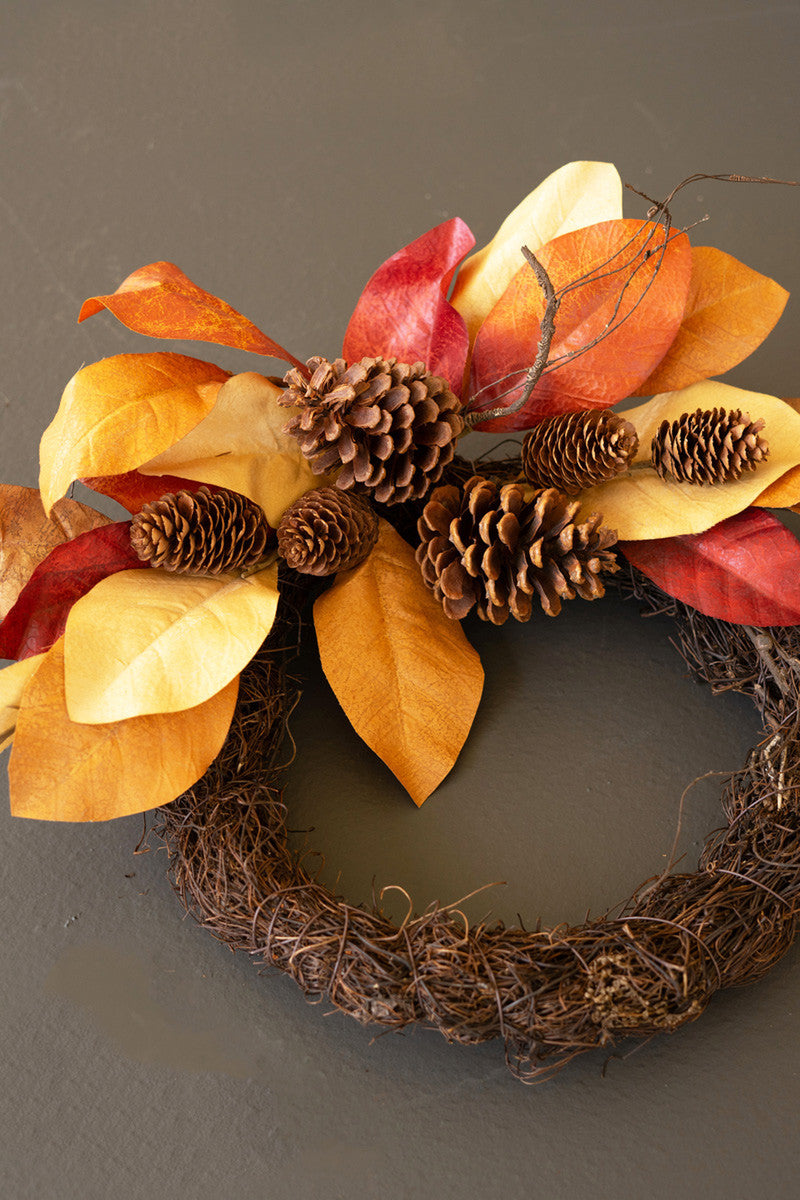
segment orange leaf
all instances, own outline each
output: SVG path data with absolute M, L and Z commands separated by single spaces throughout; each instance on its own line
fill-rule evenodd
M 798 512 L 797 506 L 800 502 L 800 466 L 795 466 L 771 484 L 752 502 L 755 506 L 769 508 L 791 508 Z M 800 399 L 789 399 L 785 401 L 795 412 L 800 412 Z
M 69 720 L 65 703 L 63 640 L 53 646 L 23 691 L 9 766 L 12 815 L 59 821 L 98 821 L 131 814 L 169 803 L 198 780 L 222 748 L 234 711 L 238 690 L 238 677 L 217 694 L 197 707 L 176 713 L 143 716 L 103 725 L 76 724 Z
M 482 691 L 484 676 L 477 653 L 468 643 L 459 622 L 449 619 L 423 583 L 412 549 L 388 523 L 381 520 L 378 543 L 369 558 L 356 569 L 339 575 L 331 586 L 314 604 L 314 618 L 323 669 L 337 698 L 357 733 L 394 773 L 419 807 L 453 767 L 474 719 Z
M 649 395 L 681 389 L 701 380 L 724 373 L 748 357 L 769 334 L 783 312 L 789 293 L 773 280 L 756 272 L 726 253 L 712 247 L 694 247 L 692 251 L 692 275 L 686 310 L 675 340 L 654 372 L 636 390 L 636 394 Z
M 212 408 L 221 385 L 230 374 L 212 364 L 181 355 L 159 352 L 147 354 L 125 354 L 104 359 L 80 370 L 67 385 L 56 416 L 42 437 L 40 448 L 40 486 L 45 510 L 49 510 L 76 478 L 122 474 L 129 471 L 175 443 L 199 423 Z
M 89 530 L 109 523 L 109 518 L 74 500 L 65 498 L 58 500 L 52 508 L 50 518 L 46 516 L 38 489 L 0 484 L 0 620 L 5 618 L 35 569 L 55 547 Z
M 685 306 L 691 271 L 690 245 L 685 234 L 671 234 L 665 247 L 664 231 L 650 222 L 623 220 L 602 223 L 566 234 L 542 247 L 537 256 L 547 271 L 557 293 L 571 284 L 578 285 L 563 295 L 555 320 L 555 334 L 547 361 L 553 365 L 543 374 L 523 411 L 476 426 L 491 431 L 528 428 L 546 415 L 585 409 L 607 407 L 628 396 L 651 372 L 667 351 L 679 327 Z M 527 265 L 520 270 L 484 322 L 475 344 L 470 389 L 474 412 L 512 403 L 522 389 L 525 372 L 535 359 L 545 302 L 534 273 Z
M 174 263 L 156 262 L 136 270 L 123 281 L 114 293 L 92 297 L 84 302 L 78 318 L 79 323 L 105 308 L 133 331 L 154 337 L 207 341 L 280 359 L 300 367 L 304 365 L 228 304 L 195 284 Z

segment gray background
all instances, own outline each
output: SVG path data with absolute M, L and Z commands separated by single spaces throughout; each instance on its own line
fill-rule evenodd
M 463 216 L 481 243 L 542 176 L 578 157 L 616 161 L 623 178 L 659 196 L 696 169 L 800 177 L 797 125 L 800 6 L 732 3 L 503 3 L 475 0 L 358 3 L 144 0 L 137 2 L 0 3 L 1 479 L 34 484 L 38 439 L 67 380 L 84 361 L 152 345 L 103 316 L 76 327 L 81 299 L 113 288 L 135 266 L 167 257 L 300 355 L 335 352 L 363 283 L 386 256 L 449 215 Z M 698 1023 L 635 1051 L 584 1056 L 553 1082 L 528 1090 L 507 1074 L 498 1045 L 457 1049 L 430 1032 L 380 1037 L 305 1001 L 290 980 L 261 976 L 182 917 L 165 878 L 163 852 L 134 856 L 141 818 L 85 828 L 15 821 L 0 811 L 3 970 L 0 974 L 0 1185 L 4 1196 L 45 1198 L 378 1197 L 788 1197 L 797 1195 L 800 961 L 795 951 L 759 986 L 720 996 Z M 295 726 L 300 752 L 288 785 L 294 824 L 325 857 L 324 877 L 353 900 L 368 898 L 372 882 L 405 884 L 420 907 L 501 879 L 509 884 L 474 901 L 471 913 L 554 922 L 601 911 L 666 862 L 682 789 L 700 772 L 735 768 L 758 733 L 753 711 L 738 697 L 713 698 L 686 678 L 665 626 L 611 600 L 501 631 L 469 626 L 487 664 L 487 697 L 456 772 L 419 813 L 352 734 L 306 652 L 308 686 Z M 707 183 L 683 192 L 679 220 L 713 214 L 694 239 L 718 245 L 797 291 L 800 192 Z M 780 327 L 730 381 L 778 395 L 800 395 L 797 304 L 791 301 Z M 681 847 L 690 857 L 720 816 L 714 778 L 690 793 Z M 259 366 L 248 356 L 188 343 L 177 348 L 237 370 Z

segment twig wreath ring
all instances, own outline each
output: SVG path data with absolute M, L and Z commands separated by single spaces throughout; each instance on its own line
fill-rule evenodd
M 166 352 L 116 355 L 76 372 L 41 443 L 39 489 L 0 485 L 0 656 L 14 661 L 0 672 L 0 749 L 10 746 L 11 807 L 16 816 L 73 821 L 103 820 L 156 807 L 175 886 L 187 908 L 222 941 L 292 975 L 305 991 L 366 1022 L 397 1029 L 418 1022 L 462 1043 L 504 1038 L 508 1064 L 521 1080 L 539 1080 L 575 1055 L 625 1036 L 671 1031 L 700 1014 L 715 990 L 761 976 L 789 948 L 800 903 L 797 717 L 800 688 L 800 542 L 769 509 L 800 509 L 800 413 L 793 402 L 713 381 L 759 345 L 780 317 L 788 295 L 779 285 L 712 247 L 693 247 L 671 217 L 675 190 L 640 219 L 623 219 L 620 177 L 610 164 L 583 162 L 563 166 L 531 193 L 478 253 L 466 224 L 450 219 L 395 254 L 370 278 L 347 328 L 340 357 L 299 360 L 236 311 L 164 261 L 137 270 L 112 293 L 85 301 L 80 320 L 104 309 L 145 335 L 216 342 L 287 362 L 284 377 L 230 373 L 206 361 Z M 456 911 L 436 905 L 396 926 L 380 911 L 349 905 L 309 876 L 287 845 L 280 747 L 297 690 L 289 668 L 304 603 L 310 599 L 323 670 L 352 726 L 421 806 L 455 765 L 480 701 L 484 671 L 460 624 L 470 612 L 493 624 L 528 620 L 537 607 L 555 618 L 566 601 L 602 599 L 609 583 L 674 618 L 686 662 L 716 690 L 737 689 L 755 699 L 766 733 L 722 797 L 727 826 L 708 837 L 696 873 L 669 873 L 643 884 L 618 916 L 550 930 L 465 925 Z M 525 433 L 513 456 L 470 462 L 460 440 L 472 430 Z M 113 521 L 67 495 L 76 480 L 123 505 L 131 519 Z M 621 414 L 612 408 L 633 396 L 652 397 Z

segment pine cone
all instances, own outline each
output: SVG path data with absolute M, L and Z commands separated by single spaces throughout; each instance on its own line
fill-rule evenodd
M 195 493 L 184 490 L 147 504 L 133 519 L 131 530 L 131 544 L 141 560 L 150 562 L 152 566 L 179 573 L 217 574 L 254 565 L 263 557 L 271 529 L 260 506 L 239 493 L 225 490 L 213 493 L 203 486 Z
M 769 453 L 768 441 L 759 435 L 765 424 L 763 418 L 751 423 L 749 416 L 737 409 L 727 413 L 724 408 L 686 413 L 673 422 L 663 421 L 652 442 L 652 463 L 661 478 L 700 485 L 720 483 L 739 479 L 743 472 L 755 470 L 757 463 L 766 459 Z
M 522 454 L 523 467 L 527 479 L 537 488 L 554 487 L 565 494 L 574 495 L 589 487 L 612 478 L 626 470 L 638 450 L 638 436 L 633 425 L 623 417 L 612 412 L 595 410 L 559 415 L 544 419 L 527 434 L 524 440 Z
M 342 491 L 359 486 L 370 490 L 377 502 L 391 504 L 424 496 L 454 456 L 455 441 L 463 429 L 459 402 L 444 379 L 429 374 L 421 362 L 408 366 L 393 359 L 365 358 L 349 367 L 342 358 L 332 362 L 320 357 L 309 358 L 310 381 L 296 368 L 285 374 L 287 389 L 280 403 L 301 409 L 285 427 L 296 439 L 317 475 L 342 467 L 335 483 Z
M 562 600 L 579 596 L 590 601 L 605 594 L 599 573 L 618 570 L 614 554 L 607 549 L 616 542 L 616 532 L 601 526 L 601 515 L 593 514 L 579 526 L 573 519 L 580 505 L 552 489 L 540 490 L 527 502 L 521 485 L 511 483 L 498 490 L 494 483 L 476 475 L 462 488 L 438 487 L 425 507 L 418 526 L 422 541 L 416 552 L 424 580 L 441 602 L 448 617 L 461 620 L 475 605 L 480 618 L 501 625 L 511 615 L 521 622 L 532 617 L 532 597 L 537 596 L 546 615 L 558 615 Z
M 359 497 L 329 487 L 314 490 L 304 495 L 285 511 L 278 530 L 278 548 L 289 566 L 300 573 L 318 576 L 327 576 L 356 566 L 369 555 L 378 538 L 378 519 L 370 504 Z

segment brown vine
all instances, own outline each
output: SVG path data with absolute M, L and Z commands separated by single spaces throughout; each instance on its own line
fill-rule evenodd
M 651 612 L 664 612 L 675 620 L 682 653 L 694 672 L 716 691 L 735 690 L 752 696 L 764 720 L 764 737 L 724 789 L 725 825 L 707 838 L 696 873 L 667 873 L 642 885 L 620 912 L 577 926 L 528 931 L 499 923 L 467 929 L 458 912 L 435 906 L 395 926 L 378 908 L 353 907 L 318 883 L 287 848 L 286 812 L 281 796 L 284 735 L 297 693 L 288 668 L 299 633 L 297 596 L 284 600 L 279 626 L 244 675 L 234 724 L 222 753 L 196 787 L 159 813 L 156 831 L 169 847 L 171 880 L 187 910 L 223 942 L 291 975 L 310 998 L 323 999 L 360 1021 L 398 1030 L 415 1022 L 440 1031 L 448 1040 L 471 1044 L 502 1036 L 510 1069 L 525 1082 L 537 1082 L 590 1048 L 612 1047 L 619 1038 L 669 1032 L 698 1017 L 717 989 L 751 983 L 767 972 L 790 948 L 800 907 L 800 712 L 800 627 L 755 630 L 708 618 L 668 597 L 632 570 L 620 586 Z

